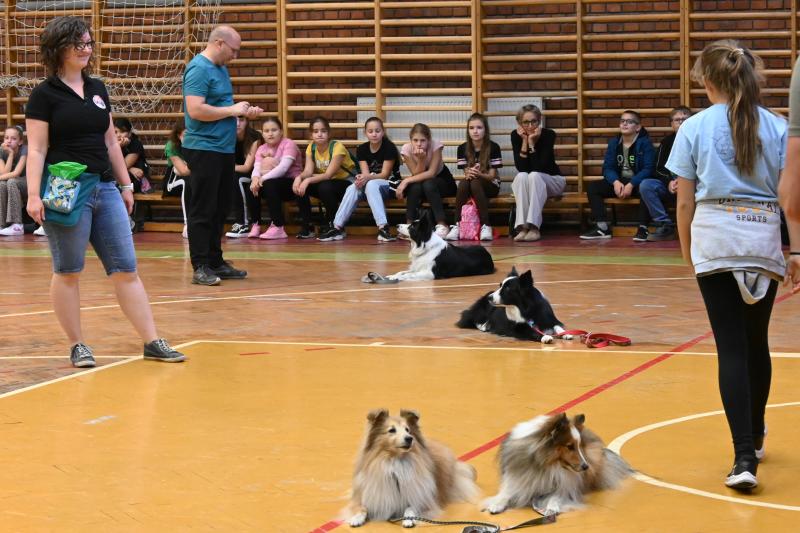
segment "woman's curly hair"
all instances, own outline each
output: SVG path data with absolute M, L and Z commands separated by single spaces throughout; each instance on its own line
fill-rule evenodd
M 53 19 L 46 25 L 40 37 L 40 43 L 41 61 L 49 76 L 56 76 L 62 65 L 64 52 L 75 44 L 80 42 L 83 35 L 88 32 L 91 37 L 91 25 L 81 18 L 70 16 L 61 16 Z M 86 75 L 90 75 L 94 68 L 94 48 L 88 63 L 82 72 Z

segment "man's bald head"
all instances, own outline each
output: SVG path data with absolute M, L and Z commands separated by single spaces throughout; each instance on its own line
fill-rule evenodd
M 214 63 L 218 65 L 225 65 L 237 56 L 241 45 L 241 38 L 237 31 L 231 27 L 226 25 L 222 25 L 214 28 L 210 33 L 208 43 L 206 48 L 202 53 Z
M 221 39 L 226 41 L 235 39 L 240 41 L 240 37 L 238 33 L 231 27 L 226 25 L 222 25 L 214 28 L 209 35 L 209 39 L 208 43 L 210 44 L 219 39 Z

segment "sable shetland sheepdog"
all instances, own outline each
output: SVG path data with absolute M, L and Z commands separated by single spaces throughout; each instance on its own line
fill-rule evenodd
M 555 514 L 581 507 L 584 494 L 594 490 L 614 488 L 631 473 L 630 467 L 619 455 L 605 448 L 601 439 L 584 426 L 585 415 L 577 415 L 571 421 L 564 412 L 557 415 L 537 417 L 531 420 L 517 424 L 502 444 L 499 453 L 501 472 L 500 492 L 495 496 L 486 500 L 482 508 L 493 514 L 500 513 L 509 507 L 521 507 L 531 505 L 535 510 L 544 514 Z
M 462 311 L 461 317 L 455 326 L 467 329 L 476 328 L 482 331 L 524 340 L 546 343 L 553 343 L 553 334 L 561 334 L 565 331 L 562 322 L 557 319 L 549 302 L 541 292 L 535 287 L 532 274 L 529 269 L 520 276 L 513 267 L 511 271 L 501 283 L 499 288 L 486 294 L 476 301 L 469 309 Z M 571 335 L 563 335 L 564 339 L 572 339 Z
M 402 410 L 399 417 L 389 416 L 387 409 L 380 409 L 369 413 L 367 417 L 368 423 L 365 441 L 357 460 L 354 474 L 351 501 L 346 511 L 348 523 L 355 528 L 362 525 L 368 520 L 387 520 L 391 518 L 422 516 L 428 518 L 437 514 L 446 503 L 461 501 L 473 501 L 479 491 L 475 483 L 476 473 L 471 466 L 457 460 L 451 451 L 441 444 L 425 439 L 422 435 L 418 424 L 419 416 L 415 411 Z M 403 527 L 414 527 L 414 522 L 408 519 L 403 521 Z
M 479 245 L 460 247 L 451 245 L 434 233 L 434 223 L 430 211 L 424 210 L 420 218 L 409 225 L 409 235 L 411 242 L 411 249 L 409 253 L 410 265 L 408 270 L 387 276 L 390 279 L 416 281 L 489 274 L 493 273 L 495 269 L 491 255 L 486 249 Z

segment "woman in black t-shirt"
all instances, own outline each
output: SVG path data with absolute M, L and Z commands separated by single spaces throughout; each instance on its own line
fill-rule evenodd
M 382 120 L 377 117 L 370 117 L 365 123 L 365 134 L 368 140 L 357 147 L 356 158 L 361 171 L 356 176 L 355 182 L 347 188 L 336 214 L 332 228 L 318 239 L 324 241 L 341 240 L 345 237 L 344 227 L 354 212 L 360 200 L 367 200 L 378 228 L 377 241 L 382 242 L 389 242 L 397 239 L 390 234 L 384 203 L 386 199 L 396 198 L 395 189 L 400 182 L 399 153 L 393 142 L 386 136 Z
M 83 269 L 87 244 L 91 243 L 113 283 L 120 307 L 144 342 L 144 358 L 172 362 L 184 361 L 184 355 L 172 349 L 165 340 L 158 337 L 147 295 L 137 272 L 136 258 L 128 218 L 133 206 L 133 189 L 112 123 L 108 93 L 100 80 L 91 77 L 94 44 L 90 25 L 80 18 L 66 16 L 53 19 L 43 30 L 40 40 L 42 58 L 49 77 L 33 90 L 26 106 L 26 120 L 29 148 L 27 168 L 28 194 L 27 211 L 36 222 L 45 225 L 52 257 L 54 273 L 51 284 L 51 293 L 56 317 L 72 345 L 70 358 L 74 367 L 95 367 L 92 350 L 84 344 L 80 318 L 79 276 Z M 75 225 L 58 224 L 52 211 L 46 212 L 40 196 L 45 166 L 68 161 L 87 165 L 86 171 L 78 178 L 82 184 L 82 193 L 89 193 L 86 202 L 75 207 L 81 212 Z M 116 177 L 121 193 L 113 182 Z M 91 188 L 98 176 L 101 181 Z
M 562 195 L 567 184 L 555 160 L 554 149 L 556 134 L 554 130 L 542 128 L 542 111 L 536 105 L 525 105 L 517 113 L 518 128 L 510 133 L 515 164 L 518 172 L 512 184 L 512 189 L 516 200 L 515 241 L 536 241 L 541 238 L 540 229 L 542 221 L 542 211 L 547 198 Z
M 459 240 L 462 208 L 470 198 L 474 198 L 480 220 L 480 226 L 477 237 L 483 241 L 489 241 L 493 239 L 493 233 L 489 222 L 488 199 L 496 197 L 499 193 L 500 187 L 500 181 L 497 170 L 502 167 L 502 157 L 499 145 L 491 141 L 488 120 L 485 116 L 479 113 L 474 113 L 469 118 L 467 124 L 467 142 L 460 145 L 457 150 L 457 167 L 465 171 L 465 178 L 459 181 L 456 195 L 455 222 L 446 236 L 446 240 Z

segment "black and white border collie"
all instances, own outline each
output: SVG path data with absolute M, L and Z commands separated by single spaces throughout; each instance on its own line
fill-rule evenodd
M 562 323 L 555 315 L 549 300 L 534 286 L 533 273 L 529 270 L 520 275 L 513 269 L 501 283 L 499 288 L 486 294 L 476 301 L 469 309 L 462 311 L 461 318 L 456 324 L 459 328 L 470 329 L 474 328 L 499 335 L 548 344 L 554 342 L 553 334 L 560 335 L 565 331 Z M 572 337 L 568 335 L 564 335 L 565 340 Z
M 409 269 L 387 276 L 390 280 L 415 281 L 439 279 L 455 277 L 491 274 L 495 271 L 493 260 L 489 252 L 480 245 L 460 247 L 449 244 L 435 233 L 433 219 L 429 211 L 425 211 L 418 220 L 409 225 L 409 235 L 411 242 L 411 249 L 409 253 L 410 264 Z

